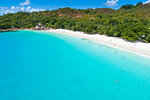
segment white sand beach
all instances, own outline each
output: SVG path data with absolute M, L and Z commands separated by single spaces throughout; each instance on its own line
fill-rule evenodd
M 73 31 L 64 29 L 52 29 L 54 30 L 49 30 L 47 31 L 63 34 L 73 36 L 80 38 L 84 38 L 97 42 L 107 45 L 117 48 L 129 51 L 130 52 L 137 53 L 135 54 L 141 55 L 146 57 L 150 57 L 150 43 L 146 43 L 138 42 L 136 43 L 128 42 L 120 38 L 113 37 L 109 37 L 104 35 L 95 34 L 97 35 L 84 34 L 86 33 L 75 31 L 77 32 Z

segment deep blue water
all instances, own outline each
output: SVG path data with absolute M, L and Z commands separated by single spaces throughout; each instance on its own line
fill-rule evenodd
M 83 38 L 82 39 L 64 35 L 60 34 L 53 33 L 41 31 L 19 31 L 15 32 L 8 32 L 0 33 L 0 100 L 150 100 L 150 58 L 147 58 L 121 50 L 97 43 L 91 41 Z

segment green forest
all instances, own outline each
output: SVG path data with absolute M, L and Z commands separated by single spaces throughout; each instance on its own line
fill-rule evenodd
M 32 13 L 26 12 L 20 12 L 13 14 L 9 13 L 2 16 L 0 16 L 0 29 L 21 28 L 32 28 L 36 26 L 39 23 L 49 28 L 53 28 L 58 29 L 56 28 L 67 29 L 77 31 L 81 31 L 86 33 L 89 34 L 99 34 L 116 37 L 120 37 L 128 41 L 135 42 L 139 41 L 143 42 L 150 43 L 150 4 L 144 4 L 140 2 L 135 5 L 128 4 L 126 5 L 121 6 L 121 8 L 116 10 L 108 8 L 85 9 L 83 9 L 61 8 L 56 10 L 49 11 L 33 12 Z

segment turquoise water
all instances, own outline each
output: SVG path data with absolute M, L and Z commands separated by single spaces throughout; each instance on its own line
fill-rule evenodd
M 83 38 L 82 39 L 60 34 L 50 33 L 42 31 L 18 31 L 16 32 L 8 32 L 0 33 L 0 100 L 150 100 L 150 59 L 135 54 L 114 48 L 101 44 L 99 44 Z

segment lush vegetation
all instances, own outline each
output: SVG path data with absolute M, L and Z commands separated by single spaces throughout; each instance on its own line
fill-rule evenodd
M 76 9 L 66 8 L 50 11 L 35 12 L 31 13 L 25 12 L 19 12 L 15 14 L 5 14 L 7 15 L 0 16 L 0 29 L 19 28 L 31 28 L 35 27 L 38 23 L 41 23 L 47 27 L 54 28 L 59 28 L 72 30 L 77 31 L 82 31 L 89 34 L 103 34 L 109 36 L 120 37 L 126 40 L 131 41 L 135 41 L 150 42 L 150 4 L 142 4 L 141 2 L 134 5 L 123 5 L 120 9 L 116 10 L 107 8 L 89 9 L 84 10 L 82 9 Z

